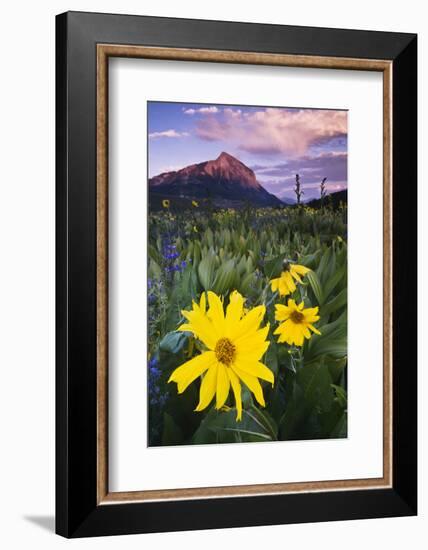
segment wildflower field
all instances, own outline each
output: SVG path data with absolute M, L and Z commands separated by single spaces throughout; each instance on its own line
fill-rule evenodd
M 347 279 L 346 206 L 315 209 L 305 206 L 277 208 L 217 209 L 201 206 L 194 200 L 190 209 L 174 208 L 174 201 L 166 201 L 161 210 L 149 212 L 148 309 L 149 356 L 148 360 L 149 446 L 338 438 L 347 437 Z

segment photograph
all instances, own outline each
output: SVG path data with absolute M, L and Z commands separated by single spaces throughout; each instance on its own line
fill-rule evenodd
M 147 377 L 148 435 L 148 447 L 347 438 L 347 295 L 348 111 L 325 108 L 147 101 L 147 181 L 148 213 L 147 308 L 148 346 Z
M 145 550 L 220 550 L 227 546 L 255 550 L 269 546 L 305 549 L 359 550 L 379 544 L 389 550 L 418 550 L 428 545 L 428 476 L 420 472 L 426 462 L 428 413 L 423 397 L 426 391 L 428 292 L 424 292 L 428 199 L 420 134 L 426 128 L 428 109 L 420 109 L 428 65 L 428 22 L 423 3 L 361 2 L 301 3 L 218 1 L 68 2 L 5 2 L 2 7 L 3 71 L 1 126 L 3 133 L 1 228 L 2 239 L 0 364 L 2 368 L 0 550 Z

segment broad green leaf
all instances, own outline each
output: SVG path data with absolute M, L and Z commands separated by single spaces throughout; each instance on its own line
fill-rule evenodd
M 322 305 L 324 300 L 323 290 L 322 290 L 320 281 L 319 280 L 318 275 L 313 271 L 309 271 L 306 275 L 307 280 L 308 280 L 311 287 L 317 300 L 319 305 Z
M 316 271 L 318 276 L 321 281 L 324 281 L 324 276 L 327 270 L 331 255 L 331 249 L 327 248 L 323 254 L 320 261 L 319 265 Z
M 178 445 L 183 444 L 183 435 L 181 430 L 179 426 L 175 423 L 173 419 L 168 413 L 164 413 L 163 418 L 163 426 L 162 441 L 162 445 Z
M 197 444 L 216 443 L 217 439 L 216 434 L 209 427 L 212 422 L 217 418 L 218 414 L 216 410 L 213 407 L 202 420 L 198 428 L 193 435 L 192 440 L 192 444 Z
M 240 434 L 241 435 L 245 434 L 246 435 L 250 435 L 263 440 L 272 441 L 272 439 L 271 435 L 260 432 L 247 430 L 242 428 L 222 427 L 223 428 L 218 427 L 220 428 L 212 428 L 215 430 L 226 432 L 236 432 Z
M 329 297 L 331 293 L 339 283 L 343 279 L 346 272 L 346 265 L 344 265 L 336 271 L 333 275 L 326 283 L 324 289 L 324 293 L 327 298 Z
M 159 348 L 163 351 L 171 353 L 176 354 L 187 344 L 188 338 L 187 334 L 184 332 L 169 332 L 164 336 L 159 345 Z
M 249 295 L 252 291 L 252 288 L 255 282 L 255 276 L 254 272 L 247 274 L 238 285 L 237 285 L 242 294 L 245 296 Z
M 155 279 L 160 279 L 162 274 L 162 271 L 159 265 L 155 260 L 151 259 L 149 261 L 148 274 L 150 278 Z
M 334 357 L 343 357 L 347 355 L 347 338 L 345 337 L 336 339 L 331 337 L 327 338 L 318 337 L 317 341 L 310 350 L 310 359 L 313 359 L 322 355 L 330 355 Z
M 335 390 L 337 403 L 343 408 L 347 408 L 347 395 L 346 391 L 342 387 L 335 384 L 332 384 L 333 389 Z
M 212 287 L 213 291 L 220 295 L 224 294 L 229 291 L 233 290 L 235 286 L 236 274 L 235 264 L 234 260 L 229 260 L 221 265 L 217 271 L 215 277 Z
M 284 258 L 284 255 L 279 256 L 266 262 L 263 268 L 265 274 L 268 279 L 279 277 L 281 275 Z
M 244 413 L 252 418 L 262 429 L 267 431 L 270 435 L 273 440 L 277 439 L 278 432 L 278 428 L 274 420 L 265 409 L 260 409 L 254 406 L 252 406 L 244 411 Z
M 202 259 L 199 264 L 198 269 L 199 279 L 204 290 L 207 291 L 211 289 L 214 278 L 215 264 L 215 254 L 209 254 Z
M 148 249 L 150 259 L 151 257 L 157 264 L 161 264 L 162 262 L 162 257 L 158 251 L 153 245 L 149 244 Z
M 320 316 L 327 316 L 336 311 L 347 304 L 347 288 L 345 288 L 334 298 L 330 301 L 323 305 L 320 309 Z

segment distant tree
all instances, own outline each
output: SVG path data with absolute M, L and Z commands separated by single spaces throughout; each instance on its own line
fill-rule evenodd
M 297 204 L 300 205 L 301 203 L 301 198 L 303 194 L 304 196 L 304 192 L 305 191 L 301 190 L 300 178 L 299 174 L 296 174 L 296 182 L 294 191 L 296 195 L 297 200 Z
M 324 177 L 321 182 L 320 186 L 321 194 L 321 199 L 322 199 L 326 196 L 327 192 L 325 187 L 325 183 L 327 179 L 328 178 Z
M 323 206 L 324 201 L 324 197 L 325 199 L 327 193 L 325 185 L 325 183 L 327 179 L 325 176 L 321 181 L 320 188 L 321 206 Z

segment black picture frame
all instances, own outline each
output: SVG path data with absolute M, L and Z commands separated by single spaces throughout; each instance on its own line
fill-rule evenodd
M 417 35 L 410 34 L 241 23 L 71 12 L 56 17 L 56 398 L 56 533 L 66 537 L 77 537 L 326 521 L 415 515 L 417 511 L 417 379 L 416 312 L 417 244 Z M 329 491 L 221 498 L 97 504 L 97 467 L 96 276 L 97 268 L 96 245 L 96 182 L 97 162 L 96 47 L 99 43 L 267 53 L 391 61 L 393 98 L 392 119 L 392 212 L 393 216 L 392 235 L 392 323 L 393 479 L 391 488 Z M 408 299 L 408 288 L 412 290 L 412 300 Z

